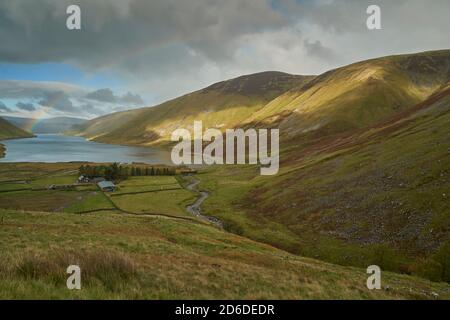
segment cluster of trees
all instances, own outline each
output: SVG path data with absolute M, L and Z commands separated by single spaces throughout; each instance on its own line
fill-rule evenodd
M 137 166 L 137 167 L 126 165 L 127 166 L 122 166 L 116 163 L 111 164 L 113 165 L 105 166 L 98 166 L 84 165 L 79 168 L 79 173 L 89 178 L 102 177 L 108 180 L 123 180 L 130 176 L 147 176 L 170 175 L 175 175 L 175 169 L 166 167 L 161 168 L 157 167 L 147 167 Z

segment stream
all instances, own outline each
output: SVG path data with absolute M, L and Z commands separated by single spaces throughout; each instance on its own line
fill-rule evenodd
M 198 190 L 198 186 L 200 182 L 199 180 L 194 179 L 191 183 L 185 187 L 189 190 L 192 191 L 199 193 L 199 196 L 193 204 L 187 206 L 186 209 L 189 213 L 201 219 L 209 222 L 222 229 L 223 229 L 223 223 L 218 219 L 216 217 L 208 216 L 203 215 L 201 211 L 201 205 L 209 196 L 209 192 L 205 191 L 202 191 Z

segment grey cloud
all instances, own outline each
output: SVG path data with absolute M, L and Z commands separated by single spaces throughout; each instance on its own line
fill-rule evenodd
M 4 103 L 0 101 L 0 112 L 11 112 L 13 111 L 4 104 Z
M 64 83 L 58 82 L 43 82 L 31 81 L 9 80 L 0 80 L 0 98 L 13 99 L 20 99 L 24 98 L 29 99 L 39 99 L 45 97 L 48 93 L 55 92 L 63 92 L 66 94 L 79 94 L 83 90 L 76 86 Z
M 15 0 L 0 3 L 0 40 L 9 45 L 0 47 L 0 60 L 13 62 L 73 61 L 85 67 L 94 68 L 121 64 L 124 59 L 144 53 L 151 55 L 151 50 L 174 45 L 180 45 L 194 48 L 204 55 L 214 59 L 228 59 L 233 39 L 242 34 L 278 27 L 287 24 L 287 20 L 272 8 L 269 1 L 259 0 L 239 0 L 217 1 L 186 0 L 182 1 L 172 0 L 130 0 L 94 1 L 82 0 L 77 1 L 82 11 L 82 30 L 75 32 L 68 31 L 65 26 L 66 15 L 65 8 L 74 1 L 66 0 L 48 0 L 43 3 L 39 1 Z
M 134 94 L 130 92 L 122 96 L 116 96 L 111 89 L 107 88 L 103 88 L 89 93 L 85 97 L 89 99 L 102 102 L 113 103 L 121 103 L 135 105 L 140 105 L 145 104 L 141 96 L 137 94 Z
M 113 93 L 111 89 L 105 88 L 107 89 L 100 89 L 93 92 L 88 93 L 86 96 L 86 98 L 93 100 L 112 103 L 116 102 L 116 98 Z
M 318 40 L 311 42 L 308 39 L 304 41 L 304 43 L 305 49 L 308 55 L 313 57 L 317 57 L 324 60 L 335 59 L 336 56 L 334 52 L 331 48 L 326 47 Z
M 130 92 L 128 92 L 128 93 L 121 97 L 119 102 L 126 103 L 124 104 L 142 105 L 144 104 L 144 102 L 141 96 L 137 94 L 134 94 Z
M 69 98 L 64 92 L 60 91 L 55 91 L 57 92 L 48 92 L 44 94 L 44 98 L 38 102 L 40 105 L 52 108 L 58 111 L 71 113 L 75 114 L 78 110 L 74 107 L 72 102 Z
M 106 111 L 96 107 L 93 105 L 89 103 L 88 103 L 81 105 L 79 108 L 85 113 L 91 115 L 97 116 L 102 115 L 107 113 Z
M 19 102 L 16 104 L 16 107 L 24 111 L 34 111 L 36 110 L 35 106 L 31 103 L 27 103 Z
M 23 111 L 33 111 L 39 107 L 38 105 L 48 108 L 47 112 L 66 113 L 81 116 L 88 114 L 92 116 L 105 114 L 110 112 L 112 106 L 117 106 L 125 104 L 130 108 L 130 105 L 143 105 L 142 98 L 138 95 L 129 92 L 122 96 L 116 95 L 109 89 L 103 89 L 88 93 L 82 88 L 77 86 L 59 82 L 17 81 L 19 80 L 0 80 L 0 99 L 11 99 L 20 101 L 16 106 Z M 11 112 L 7 107 L 0 103 L 0 111 L 5 112 Z M 108 105 L 104 104 L 105 102 L 112 103 Z M 34 103 L 32 110 L 30 104 Z M 25 99 L 29 104 L 23 102 Z M 91 99 L 86 99 L 87 95 Z M 92 101 L 97 101 L 97 103 L 92 103 Z
M 105 70 L 119 76 L 130 91 L 157 97 L 158 102 L 227 78 L 264 70 L 275 70 L 304 74 L 318 73 L 352 62 L 385 55 L 449 48 L 450 4 L 448 0 L 420 0 L 376 0 L 382 11 L 383 30 L 369 31 L 366 27 L 366 7 L 375 2 L 368 0 L 277 0 L 151 0 L 76 0 L 82 11 L 82 31 L 68 31 L 65 26 L 66 8 L 73 0 L 0 1 L 0 41 L 6 45 L 0 46 L 0 62 L 32 63 L 51 62 L 63 62 L 72 64 L 94 73 Z M 139 98 L 126 95 L 121 97 L 103 92 L 104 96 L 92 101 L 105 102 L 112 101 L 126 105 L 141 105 Z M 76 106 L 73 94 L 68 94 Z M 35 99 L 43 99 L 38 92 Z M 18 95 L 16 91 L 8 95 Z

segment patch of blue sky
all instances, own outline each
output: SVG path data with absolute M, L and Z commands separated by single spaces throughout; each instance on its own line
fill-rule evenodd
M 123 85 L 119 78 L 107 72 L 96 73 L 90 74 L 70 64 L 62 63 L 50 63 L 28 64 L 20 64 L 0 63 L 0 79 L 5 80 L 17 80 L 40 81 L 53 81 L 69 83 L 83 87 L 92 88 L 105 88 L 107 87 L 112 89 L 119 88 Z

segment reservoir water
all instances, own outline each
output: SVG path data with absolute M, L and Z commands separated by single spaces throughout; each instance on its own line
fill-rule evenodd
M 112 145 L 93 142 L 80 137 L 49 134 L 40 134 L 33 138 L 17 139 L 0 141 L 6 148 L 6 154 L 4 158 L 0 158 L 0 162 L 64 162 L 79 161 L 102 162 L 120 162 L 125 163 L 138 162 L 142 162 L 150 164 L 172 164 L 170 156 L 170 151 L 151 147 L 139 147 Z

